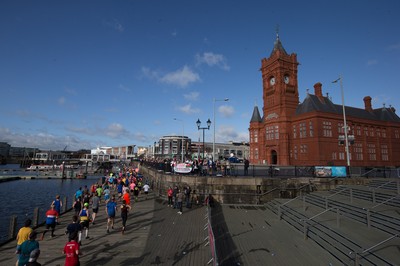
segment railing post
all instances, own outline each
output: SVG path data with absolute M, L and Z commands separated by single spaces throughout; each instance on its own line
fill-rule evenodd
M 376 199 L 375 188 L 373 188 L 372 193 L 372 201 L 375 205 L 376 202 Z
M 357 252 L 355 252 L 355 258 L 354 263 L 355 261 L 354 265 L 356 266 L 359 266 L 359 256 Z
M 350 203 L 353 203 L 353 190 L 354 189 L 350 188 Z
M 39 222 L 39 209 L 37 206 L 34 210 L 33 217 L 33 226 L 36 227 L 38 226 Z
M 337 227 L 340 227 L 340 212 L 338 207 L 336 210 L 336 217 L 337 223 Z
M 9 239 L 13 239 L 16 235 L 17 218 L 16 214 L 15 216 L 14 214 L 13 216 L 11 216 L 9 228 Z
M 397 181 L 397 193 L 399 196 L 400 192 L 400 182 L 398 179 Z
M 61 210 L 64 214 L 67 210 L 67 198 L 65 195 L 63 202 L 63 210 Z M 59 215 L 61 215 L 60 213 Z
M 325 197 L 325 208 L 327 211 L 328 207 L 328 197 Z
M 304 196 L 303 199 L 303 210 L 305 213 L 306 209 L 306 196 Z
M 366 209 L 366 213 L 367 225 L 369 229 L 370 227 L 370 210 L 368 209 Z
M 303 222 L 304 224 L 303 226 L 304 230 L 303 234 L 304 232 L 304 240 L 307 240 L 308 238 L 308 230 L 307 221 L 305 220 Z
M 278 219 L 281 220 L 281 207 L 279 204 L 278 209 Z

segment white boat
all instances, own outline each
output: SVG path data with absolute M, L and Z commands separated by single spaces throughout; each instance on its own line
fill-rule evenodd
M 59 165 L 32 165 L 26 169 L 30 171 L 36 170 L 34 171 L 38 170 L 40 171 L 47 170 L 57 170 L 61 169 L 61 166 Z

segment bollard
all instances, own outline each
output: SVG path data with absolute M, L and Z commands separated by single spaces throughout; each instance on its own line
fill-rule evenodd
M 17 220 L 17 216 L 15 215 L 13 215 L 10 220 L 9 233 L 9 239 L 12 239 L 16 237 L 16 232 Z
M 67 210 L 67 198 L 65 195 L 63 202 L 63 209 L 61 210 L 64 214 Z M 61 215 L 60 213 L 59 215 Z
M 39 223 L 39 209 L 37 206 L 34 210 L 33 217 L 33 227 L 37 227 Z

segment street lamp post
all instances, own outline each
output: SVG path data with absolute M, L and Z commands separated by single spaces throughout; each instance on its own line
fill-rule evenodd
M 196 123 L 198 128 L 198 130 L 203 130 L 203 155 L 202 157 L 204 161 L 204 157 L 205 143 L 205 135 L 204 131 L 205 129 L 209 130 L 211 125 L 211 122 L 209 118 L 206 123 L 207 123 L 207 127 L 201 127 L 201 121 L 198 119 Z
M 348 174 L 350 174 L 350 160 L 349 147 L 348 130 L 346 116 L 345 110 L 344 93 L 343 86 L 342 77 L 340 74 L 339 78 L 332 82 L 332 83 L 336 83 L 340 80 L 341 96 L 343 112 L 344 127 L 345 141 L 346 156 L 347 162 Z
M 184 160 L 184 142 L 183 144 L 184 140 L 184 124 L 183 120 L 182 120 L 175 118 L 174 119 L 174 120 L 182 122 L 182 131 L 181 146 L 182 147 L 181 150 L 181 161 L 183 164 Z
M 215 130 L 216 126 L 215 119 L 215 102 L 218 101 L 229 101 L 229 98 L 219 99 L 217 99 L 213 98 L 213 154 L 212 152 L 213 157 L 213 161 L 215 161 Z

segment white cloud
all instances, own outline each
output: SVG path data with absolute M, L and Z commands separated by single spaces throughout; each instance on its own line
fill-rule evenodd
M 127 92 L 131 92 L 132 90 L 129 88 L 121 84 L 118 86 L 120 90 L 121 89 L 123 91 Z
M 231 140 L 240 142 L 243 141 L 248 141 L 249 137 L 248 136 L 248 132 L 238 132 L 233 126 L 229 125 L 221 125 L 217 127 L 216 132 L 216 142 L 226 142 Z
M 199 92 L 191 92 L 187 94 L 184 94 L 184 98 L 188 100 L 195 101 L 197 100 L 200 94 Z
M 13 147 L 18 147 L 37 148 L 47 150 L 47 149 L 54 150 L 62 150 L 66 145 L 68 150 L 90 149 L 93 145 L 89 141 L 81 139 L 75 136 L 59 136 L 51 134 L 46 133 L 28 134 L 13 132 L 9 129 L 0 127 L 0 139 L 5 142 L 9 144 Z
M 77 95 L 77 91 L 73 89 L 69 88 L 66 88 L 65 91 L 66 93 L 71 95 L 76 96 Z
M 147 67 L 142 67 L 141 69 L 144 76 L 150 79 L 158 79 L 159 77 L 159 76 L 158 72 L 154 71 Z
M 177 35 L 177 31 L 175 30 L 170 34 L 174 37 L 178 36 Z
M 192 114 L 199 113 L 200 111 L 200 109 L 194 108 L 192 108 L 191 104 L 187 104 L 187 105 L 179 107 L 178 106 L 178 110 L 179 110 L 184 113 L 188 114 Z
M 61 96 L 63 97 L 60 97 L 58 100 L 58 104 L 60 105 L 64 105 L 66 101 L 65 97 Z
M 115 19 L 112 21 L 105 22 L 105 24 L 106 26 L 111 28 L 119 32 L 123 32 L 124 30 L 124 28 L 122 24 L 116 19 Z
M 235 112 L 233 107 L 231 106 L 225 105 L 223 105 L 218 108 L 218 112 L 222 114 L 224 118 L 225 117 L 229 117 L 233 116 L 234 112 Z
M 159 82 L 172 85 L 176 85 L 182 88 L 186 87 L 187 86 L 191 83 L 193 83 L 197 82 L 201 80 L 198 74 L 192 71 L 189 67 L 185 65 L 185 66 L 180 69 L 173 72 L 168 73 L 162 76 L 159 72 L 149 69 L 151 68 L 143 67 L 141 69 L 144 76 L 148 78 L 153 80 L 157 80 Z
M 206 64 L 211 67 L 213 66 L 217 66 L 222 69 L 228 71 L 230 70 L 230 66 L 227 64 L 227 60 L 226 59 L 223 55 L 219 54 L 215 54 L 211 52 L 206 52 L 201 55 L 197 54 L 196 57 L 196 63 L 197 65 Z
M 368 60 L 366 64 L 368 66 L 370 66 L 378 64 L 378 60 L 372 59 L 370 60 Z
M 387 48 L 390 50 L 400 50 L 400 43 L 395 44 L 391 45 Z
M 178 71 L 168 73 L 162 77 L 160 78 L 160 82 L 166 83 L 169 84 L 176 85 L 183 88 L 194 82 L 200 81 L 200 78 L 198 74 L 192 71 L 189 67 L 185 65 L 182 69 L 176 70 Z
M 124 128 L 121 124 L 117 123 L 112 123 L 107 127 L 105 132 L 106 136 L 108 136 L 115 139 L 115 138 L 119 138 L 123 136 L 129 135 L 128 131 L 125 129 Z

